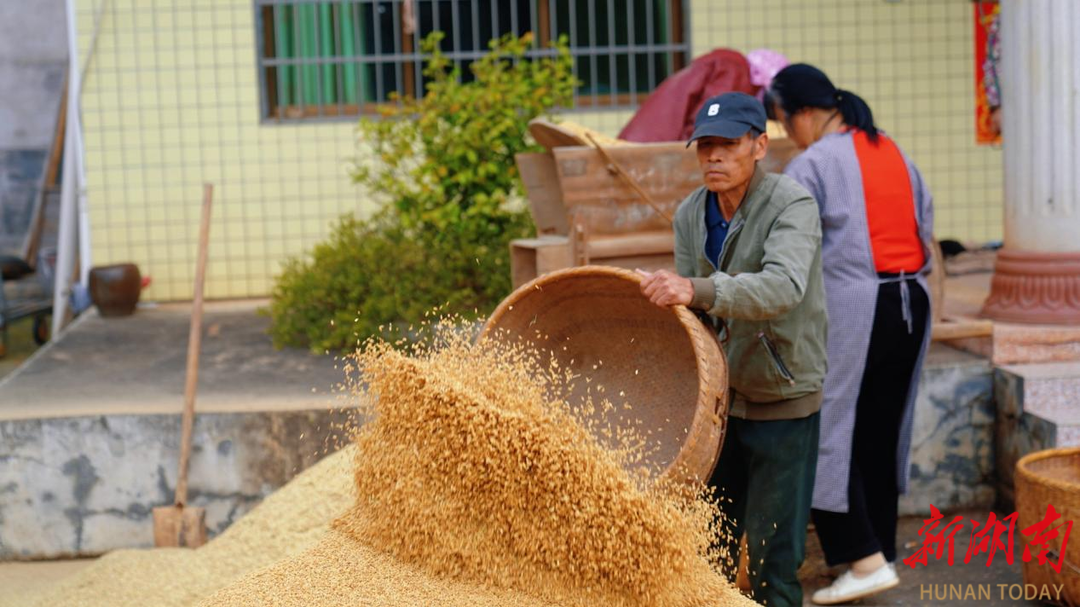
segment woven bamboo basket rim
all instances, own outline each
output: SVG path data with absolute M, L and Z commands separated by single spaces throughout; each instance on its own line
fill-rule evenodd
M 592 276 L 604 278 L 614 277 L 629 281 L 636 285 L 640 285 L 642 277 L 635 272 L 624 268 L 599 265 L 587 265 L 557 270 L 540 276 L 519 287 L 499 304 L 482 327 L 481 333 L 482 337 L 507 310 L 528 295 L 531 295 L 531 290 L 549 283 L 558 282 L 569 277 L 587 277 Z M 700 324 L 699 318 L 684 305 L 676 305 L 669 308 L 687 329 L 687 333 L 697 346 L 701 344 L 701 335 L 686 325 L 690 323 Z
M 697 380 L 696 392 L 698 405 L 694 411 L 691 425 L 695 427 L 708 427 L 719 433 L 720 442 L 717 446 L 709 473 L 715 468 L 726 432 L 729 401 L 726 356 L 715 333 L 705 326 L 698 317 L 685 306 L 678 305 L 667 308 L 675 317 L 692 346 Z M 498 305 L 479 332 L 478 339 L 483 339 L 498 327 L 500 319 L 524 299 L 535 295 L 535 291 L 543 291 L 546 285 L 570 279 L 590 278 L 623 280 L 637 287 L 643 278 L 635 272 L 624 268 L 596 265 L 588 265 L 557 270 L 540 276 L 518 288 Z M 686 473 L 678 469 L 686 464 L 684 458 L 691 450 L 696 452 L 702 448 L 696 442 L 703 439 L 706 435 L 691 435 L 684 443 L 679 457 L 669 465 L 665 474 L 681 476 Z M 703 352 L 716 354 L 723 373 L 718 376 L 716 369 L 702 368 L 708 363 Z M 716 402 L 715 410 L 708 410 L 700 404 L 707 402 Z
M 557 282 L 569 277 L 587 277 L 591 276 L 607 278 L 614 277 L 629 281 L 639 286 L 642 277 L 632 270 L 610 266 L 588 265 L 558 270 L 540 276 L 521 286 L 499 304 L 486 321 L 480 332 L 480 338 L 485 337 L 503 314 L 527 296 L 531 295 L 532 290 L 550 283 Z M 705 347 L 701 333 L 690 328 L 702 322 L 685 305 L 670 306 L 671 311 L 675 314 L 695 347 L 695 351 Z M 720 354 L 727 359 L 721 347 Z
M 1021 458 L 1017 463 L 1016 467 L 1018 474 L 1026 480 L 1036 484 L 1048 486 L 1062 491 L 1076 493 L 1080 498 L 1080 475 L 1078 475 L 1078 481 L 1074 482 L 1042 475 L 1031 468 L 1032 464 L 1051 459 L 1061 459 L 1080 455 L 1080 447 L 1065 447 L 1043 450 L 1029 454 Z

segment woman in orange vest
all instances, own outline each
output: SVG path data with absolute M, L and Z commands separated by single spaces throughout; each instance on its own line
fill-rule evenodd
M 828 357 L 812 515 L 829 566 L 843 564 L 850 566 L 833 584 L 814 593 L 813 602 L 826 605 L 848 602 L 898 585 L 895 566 L 898 496 L 907 488 L 914 402 L 923 359 L 930 341 L 930 305 L 925 275 L 929 272 L 932 231 L 932 199 L 918 169 L 890 138 L 876 128 L 870 107 L 857 95 L 837 88 L 819 68 L 797 63 L 780 71 L 771 83 L 764 102 L 770 117 L 781 121 L 791 139 L 804 151 L 789 164 L 784 172 L 809 190 L 819 204 L 823 236 L 823 271 L 829 318 Z

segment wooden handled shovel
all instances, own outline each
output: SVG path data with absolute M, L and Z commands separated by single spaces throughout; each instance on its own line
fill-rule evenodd
M 192 313 L 190 326 L 182 423 L 181 449 L 174 505 L 153 508 L 155 547 L 197 547 L 206 543 L 205 509 L 187 506 L 188 474 L 194 416 L 194 408 L 198 374 L 198 362 L 200 346 L 204 280 L 207 256 L 213 185 L 205 184 L 200 227 Z

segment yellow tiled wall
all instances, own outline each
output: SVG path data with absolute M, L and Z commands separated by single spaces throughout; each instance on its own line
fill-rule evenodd
M 108 0 L 100 16 L 96 46 L 92 53 L 83 93 L 83 115 L 94 264 L 131 260 L 154 279 L 148 299 L 185 299 L 191 296 L 203 182 L 214 183 L 214 202 L 206 293 L 210 299 L 267 295 L 282 260 L 310 247 L 325 236 L 332 221 L 344 212 L 365 209 L 364 194 L 349 181 L 348 168 L 358 152 L 351 122 L 273 125 L 260 123 L 253 5 L 247 1 Z M 87 55 L 100 0 L 84 0 L 79 12 L 84 59 Z
M 155 280 L 147 298 L 165 300 L 190 298 L 203 181 L 216 184 L 207 292 L 210 299 L 267 295 L 283 260 L 307 249 L 324 237 L 334 219 L 348 211 L 370 212 L 371 205 L 348 177 L 348 166 L 361 151 L 351 121 L 277 125 L 260 123 L 253 4 L 247 0 L 81 0 L 79 14 L 81 57 L 90 59 L 83 91 L 83 115 L 94 264 L 133 260 Z M 1000 150 L 974 146 L 971 4 L 965 0 L 693 0 L 691 7 L 691 40 L 695 56 L 719 46 L 745 51 L 766 46 L 822 67 L 838 85 L 862 94 L 874 109 L 879 123 L 916 159 L 937 198 L 939 235 L 980 240 L 1000 238 L 1001 190 Z M 627 112 L 576 113 L 573 118 L 614 136 L 630 116 Z

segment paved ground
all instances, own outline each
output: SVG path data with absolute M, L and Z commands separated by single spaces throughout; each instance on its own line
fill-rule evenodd
M 945 286 L 945 314 L 955 316 L 978 317 L 984 302 L 989 293 L 992 274 L 987 272 L 975 272 L 947 278 Z
M 182 407 L 190 313 L 189 304 L 165 304 L 150 308 L 140 308 L 132 317 L 100 318 L 93 309 L 82 316 L 60 339 L 39 349 L 22 367 L 0 380 L 0 420 L 92 414 L 147 413 L 174 413 Z M 254 313 L 263 301 L 208 302 L 204 310 L 197 407 L 202 411 L 289 410 L 326 406 L 331 389 L 344 378 L 331 356 L 314 356 L 300 349 L 274 350 L 265 331 L 270 320 Z
M 6 595 L 16 595 L 25 591 L 46 588 L 67 576 L 77 572 L 93 563 L 94 559 L 31 562 L 0 562 L 0 592 Z

